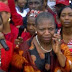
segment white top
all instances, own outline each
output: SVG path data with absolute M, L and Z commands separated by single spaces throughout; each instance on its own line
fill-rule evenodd
M 22 14 L 16 6 L 16 9 L 17 13 L 21 15 L 22 17 L 26 17 L 27 13 L 30 11 L 29 8 L 23 10 Z

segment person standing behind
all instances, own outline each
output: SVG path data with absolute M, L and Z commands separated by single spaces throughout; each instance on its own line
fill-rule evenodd
M 9 8 L 8 5 L 4 4 L 6 3 L 0 2 L 0 12 L 2 16 L 3 20 L 3 31 L 2 31 L 5 37 L 5 39 L 13 43 L 14 45 L 14 41 L 17 37 L 18 33 L 18 29 L 12 24 L 10 24 L 10 21 L 11 13 Z
M 61 30 L 61 34 L 63 42 L 67 44 L 71 52 L 72 52 L 72 7 L 70 6 L 65 6 L 65 7 L 61 9 L 58 16 L 59 16 L 62 26 Z
M 16 9 L 17 13 L 21 15 L 22 17 L 26 17 L 27 13 L 29 12 L 29 8 L 26 8 L 26 5 L 27 1 L 25 0 L 16 0 Z

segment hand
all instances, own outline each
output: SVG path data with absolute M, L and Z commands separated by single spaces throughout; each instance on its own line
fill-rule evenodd
M 15 39 L 15 44 L 19 45 L 20 44 L 23 42 L 23 38 L 22 37 L 18 37 L 18 39 Z
M 1 31 L 0 33 L 0 39 L 5 39 L 4 36 L 4 35 Z
M 24 32 L 27 32 L 27 29 L 25 27 Z
M 52 40 L 53 51 L 55 52 L 55 54 L 61 53 L 61 36 L 58 34 L 54 34 L 53 39 L 52 37 L 53 42 Z

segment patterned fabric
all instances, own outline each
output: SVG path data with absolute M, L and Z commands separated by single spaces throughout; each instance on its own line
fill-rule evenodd
M 72 53 L 72 39 L 70 39 L 70 40 L 67 44 L 68 47 L 71 53 Z M 58 29 L 57 33 L 60 34 L 61 29 Z M 63 39 L 62 41 L 64 43 L 65 43 Z
M 16 49 L 12 59 L 12 62 L 11 63 L 13 67 L 15 67 L 15 69 L 17 68 L 17 69 L 19 69 L 20 71 L 23 70 L 23 72 L 46 72 L 46 71 L 44 71 L 43 70 L 41 71 L 41 69 L 39 69 L 40 67 L 38 67 L 39 65 L 42 66 L 42 65 L 40 65 L 40 63 L 42 64 L 40 61 L 42 61 L 42 59 L 44 59 L 44 54 L 43 53 L 42 54 L 38 54 L 37 50 L 36 53 L 33 53 L 36 54 L 37 58 L 34 55 L 31 56 L 31 50 L 34 50 L 35 49 L 35 45 L 32 43 L 30 47 L 28 46 L 27 42 L 24 42 L 23 44 L 21 44 L 20 49 L 17 50 Z M 51 53 L 51 66 L 50 69 L 52 70 L 50 72 L 57 72 L 58 70 L 61 70 L 62 72 L 70 72 L 70 64 L 69 64 L 69 60 L 72 61 L 72 59 L 71 59 L 71 54 L 66 44 L 63 43 L 61 46 L 62 53 L 66 56 L 66 64 L 64 68 L 60 67 L 59 63 L 58 62 L 57 58 L 55 58 L 54 54 Z M 44 64 L 44 60 L 43 60 L 43 64 Z M 44 66 L 42 67 L 43 68 Z M 13 71 L 14 72 L 15 70 Z M 38 64 L 39 63 L 39 65 Z M 35 51 L 34 51 L 35 52 Z M 37 54 L 38 54 L 38 55 Z M 37 60 L 37 61 L 36 61 Z M 39 61 L 39 62 L 38 62 Z M 38 63 L 37 62 L 38 62 Z M 40 62 L 40 63 L 39 63 Z
M 72 39 L 68 42 L 67 46 L 68 44 L 69 49 L 71 52 L 72 54 Z

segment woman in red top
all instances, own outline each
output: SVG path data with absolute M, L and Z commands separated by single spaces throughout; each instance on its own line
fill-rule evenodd
M 10 9 L 9 9 L 8 5 L 4 4 L 6 3 L 0 2 L 0 10 L 3 20 L 3 26 L 4 24 L 3 31 L 4 35 L 6 39 L 7 40 L 13 43 L 14 45 L 14 40 L 16 39 L 18 34 L 18 30 L 14 25 L 10 24 L 10 20 L 9 19 L 11 15 Z
M 19 26 L 23 24 L 23 20 L 22 16 L 17 13 L 15 8 L 15 4 L 13 0 L 0 0 L 0 2 L 2 2 L 8 5 L 9 6 L 12 17 L 13 18 L 11 18 L 14 23 L 15 26 Z
M 0 72 L 4 72 L 3 71 L 7 72 L 8 70 L 9 65 L 12 57 L 13 50 L 13 46 L 11 42 L 7 41 L 5 41 L 7 45 L 9 48 L 9 50 L 7 52 L 1 44 L 1 41 L 0 44 Z M 1 13 L 0 16 L 0 41 L 1 39 L 4 40 L 5 39 L 3 33 L 2 34 L 3 28 L 3 20 L 1 16 Z

